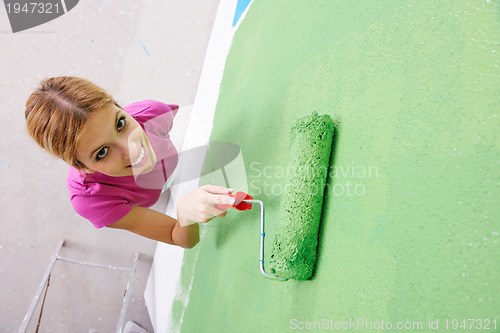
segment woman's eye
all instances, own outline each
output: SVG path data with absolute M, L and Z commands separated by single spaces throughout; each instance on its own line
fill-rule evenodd
M 117 124 L 117 130 L 120 131 L 125 127 L 126 123 L 126 119 L 123 115 L 119 120 Z
M 103 148 L 97 153 L 96 158 L 97 161 L 101 160 L 106 156 L 109 149 L 108 147 L 105 147 Z

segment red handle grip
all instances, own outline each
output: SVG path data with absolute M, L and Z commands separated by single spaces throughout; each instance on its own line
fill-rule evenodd
M 217 203 L 216 208 L 223 210 L 228 210 L 226 209 L 234 208 L 240 211 L 244 210 L 248 210 L 251 209 L 252 204 L 244 202 L 244 200 L 249 200 L 253 199 L 253 197 L 241 191 L 239 191 L 234 194 L 227 194 L 235 199 L 235 203 L 233 205 L 225 204 L 218 204 Z

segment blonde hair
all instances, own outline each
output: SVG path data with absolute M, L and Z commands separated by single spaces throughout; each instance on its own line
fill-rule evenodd
M 110 104 L 114 104 L 121 108 L 112 97 L 104 90 L 86 79 L 75 77 L 60 76 L 46 79 L 39 83 L 39 87 L 28 97 L 25 114 L 28 132 L 39 145 L 53 155 L 60 158 L 70 165 L 81 171 L 85 166 L 77 158 L 77 148 L 81 131 L 84 125 L 92 113 Z

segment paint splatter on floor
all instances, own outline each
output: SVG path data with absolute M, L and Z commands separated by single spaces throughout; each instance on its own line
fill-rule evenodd
M 148 56 L 152 55 L 150 53 L 140 38 L 139 41 L 142 47 Z

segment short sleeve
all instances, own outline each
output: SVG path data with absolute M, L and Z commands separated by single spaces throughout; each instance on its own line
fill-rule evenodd
M 144 100 L 128 105 L 124 110 L 131 115 L 137 122 L 143 126 L 144 130 L 153 134 L 161 136 L 165 136 L 172 128 L 174 119 L 180 106 L 173 104 L 167 104 L 153 100 Z
M 88 220 L 97 228 L 106 227 L 116 222 L 125 216 L 130 212 L 132 205 L 125 199 L 117 197 L 93 195 L 95 196 L 79 195 L 75 195 L 71 197 L 71 202 L 76 212 L 81 216 Z

